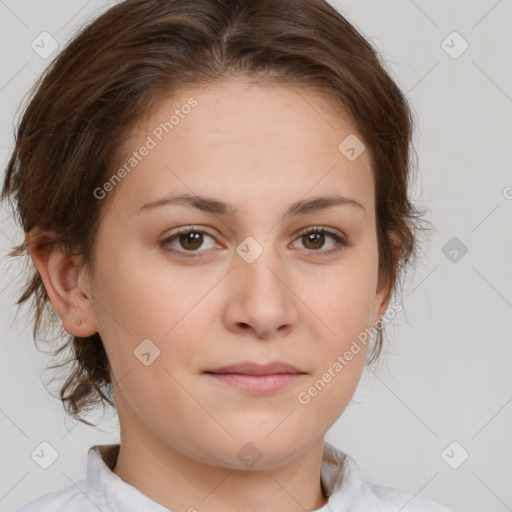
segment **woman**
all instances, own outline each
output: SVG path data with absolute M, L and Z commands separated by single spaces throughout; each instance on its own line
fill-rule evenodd
M 448 511 L 432 501 L 391 488 L 364 482 L 354 458 L 323 440 L 326 432 L 345 409 L 357 386 L 365 363 L 377 359 L 383 342 L 382 327 L 402 306 L 390 299 L 416 246 L 415 231 L 421 216 L 408 199 L 412 118 L 407 102 L 370 45 L 344 17 L 323 0 L 191 0 L 127 0 L 114 6 L 78 33 L 56 59 L 38 85 L 19 125 L 15 149 L 9 162 L 2 197 L 12 197 L 27 238 L 12 254 L 30 253 L 35 269 L 18 303 L 35 297 L 35 336 L 47 320 L 61 322 L 72 368 L 60 394 L 68 414 L 85 423 L 80 414 L 99 403 L 114 405 L 120 418 L 121 442 L 117 445 L 95 445 L 89 450 L 87 478 L 80 483 L 42 497 L 22 507 L 20 511 L 51 510 L 203 510 L 356 511 L 387 510 Z

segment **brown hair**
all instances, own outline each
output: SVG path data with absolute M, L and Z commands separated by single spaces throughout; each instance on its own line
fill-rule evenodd
M 298 85 L 325 95 L 350 116 L 371 155 L 374 170 L 380 278 L 390 285 L 388 299 L 397 290 L 406 266 L 418 246 L 415 233 L 422 215 L 408 199 L 408 187 L 411 176 L 410 156 L 413 120 L 407 100 L 390 76 L 374 47 L 336 10 L 323 0 L 128 0 L 115 5 L 84 28 L 71 40 L 32 88 L 30 100 L 17 127 L 15 145 L 9 161 L 1 198 L 13 197 L 13 212 L 27 234 L 36 224 L 54 228 L 60 236 L 45 243 L 62 244 L 68 255 L 81 254 L 85 265 L 93 267 L 94 242 L 103 204 L 92 192 L 111 176 L 121 147 L 134 125 L 164 97 L 193 85 L 206 84 L 232 76 L 253 77 L 275 83 Z M 109 364 L 99 333 L 83 339 L 68 334 L 62 327 L 57 337 L 65 341 L 54 354 L 69 350 L 69 358 L 51 368 L 73 365 L 59 394 L 67 414 L 82 422 L 81 413 L 100 403 L 114 406 Z M 33 335 L 60 324 L 37 269 L 32 268 L 17 303 L 18 307 L 33 296 Z M 9 256 L 29 255 L 26 241 L 14 247 Z M 379 357 L 383 340 L 380 330 L 369 361 Z

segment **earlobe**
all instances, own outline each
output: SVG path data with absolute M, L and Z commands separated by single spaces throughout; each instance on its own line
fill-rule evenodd
M 42 279 L 50 301 L 61 319 L 64 329 L 70 334 L 80 337 L 90 336 L 98 331 L 94 318 L 92 308 L 92 297 L 82 289 L 79 283 L 80 269 L 80 259 L 76 257 L 69 257 L 62 246 L 52 241 L 57 238 L 55 231 L 45 227 L 37 226 L 26 237 L 27 244 L 33 261 Z
M 380 273 L 377 279 L 377 284 L 372 314 L 371 325 L 375 327 L 378 323 L 379 325 L 383 319 L 391 298 L 390 288 L 393 284 Z
M 378 324 L 380 325 L 382 321 L 390 301 L 390 297 L 385 298 L 387 291 L 387 287 L 382 286 L 379 290 L 376 296 L 376 301 L 377 305 L 372 322 L 372 324 L 374 327 Z

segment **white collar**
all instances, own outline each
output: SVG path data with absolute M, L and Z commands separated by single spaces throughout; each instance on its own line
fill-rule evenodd
M 108 510 L 112 512 L 126 512 L 132 510 L 140 512 L 170 512 L 168 509 L 150 499 L 150 498 L 112 472 L 105 462 L 103 458 L 119 449 L 120 444 L 112 444 L 108 445 L 97 445 L 93 446 L 88 450 L 87 463 L 87 489 L 86 493 L 89 497 L 97 506 L 101 510 Z
M 410 501 L 414 500 L 408 510 L 418 512 L 451 512 L 448 508 L 419 496 L 415 496 L 392 487 L 386 487 L 364 482 L 359 467 L 353 458 L 329 443 L 324 441 L 323 455 L 321 469 L 321 480 L 328 498 L 327 503 L 313 512 L 389 512 L 398 510 Z M 109 456 L 115 459 L 119 444 L 97 445 L 91 447 L 88 452 L 86 492 L 87 497 L 99 508 L 111 512 L 125 512 L 133 510 L 139 512 L 169 512 L 169 510 L 151 499 L 113 473 L 107 464 Z

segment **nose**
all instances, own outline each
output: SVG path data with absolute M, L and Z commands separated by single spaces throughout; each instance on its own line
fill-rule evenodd
M 265 248 L 255 260 L 250 263 L 237 255 L 234 261 L 235 268 L 229 273 L 229 285 L 228 298 L 224 313 L 224 323 L 230 331 L 244 332 L 251 331 L 253 335 L 260 339 L 266 339 L 287 336 L 294 328 L 298 321 L 297 300 L 290 283 L 290 273 L 286 268 L 285 263 L 274 251 Z

